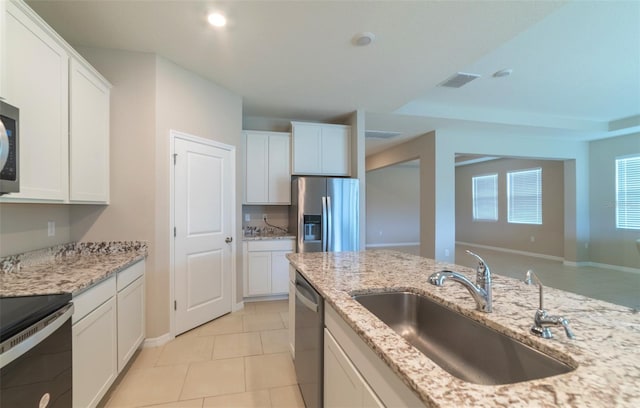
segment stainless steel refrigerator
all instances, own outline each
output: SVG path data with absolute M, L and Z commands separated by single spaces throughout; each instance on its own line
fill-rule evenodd
M 349 178 L 310 177 L 293 177 L 292 182 L 292 204 L 289 225 L 295 228 L 297 239 L 297 252 L 326 252 L 355 251 L 359 250 L 359 180 Z

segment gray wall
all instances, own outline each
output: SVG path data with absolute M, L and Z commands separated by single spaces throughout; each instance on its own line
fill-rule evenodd
M 615 225 L 615 159 L 621 156 L 636 155 L 640 154 L 640 132 L 632 135 L 613 138 L 590 142 L 590 219 L 591 229 L 590 258 L 591 262 L 635 268 L 640 268 L 640 254 L 636 248 L 635 241 L 640 238 L 640 230 L 617 229 Z
M 564 257 L 564 167 L 562 161 L 505 159 L 491 161 L 456 167 L 455 193 L 456 199 L 456 241 L 559 257 Z M 507 188 L 506 175 L 509 171 L 530 169 L 542 167 L 542 225 L 513 224 L 507 222 Z M 498 174 L 498 220 L 494 222 L 488 221 L 474 221 L 472 214 L 472 176 L 491 174 Z M 531 242 L 531 236 L 535 241 Z
M 412 164 L 399 164 L 368 172 L 366 183 L 366 219 L 367 231 L 366 240 L 367 246 L 373 246 L 415 243 L 420 244 L 420 191 L 419 186 L 420 180 L 419 165 L 416 161 Z

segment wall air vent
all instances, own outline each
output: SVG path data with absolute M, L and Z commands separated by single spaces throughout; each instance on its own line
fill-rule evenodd
M 443 82 L 438 85 L 442 87 L 459 88 L 473 80 L 478 78 L 481 76 L 478 74 L 459 72 L 454 75 L 450 77 Z
M 366 130 L 365 133 L 365 138 L 374 139 L 381 139 L 386 140 L 391 139 L 401 134 L 401 132 L 385 131 L 370 130 Z

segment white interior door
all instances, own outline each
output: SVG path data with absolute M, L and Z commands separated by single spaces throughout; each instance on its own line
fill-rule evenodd
M 231 311 L 232 250 L 230 241 L 232 236 L 233 170 L 232 151 L 223 148 L 176 137 L 174 141 L 175 164 L 174 169 L 174 201 L 175 239 L 174 246 L 175 334 L 179 334 L 227 313 Z

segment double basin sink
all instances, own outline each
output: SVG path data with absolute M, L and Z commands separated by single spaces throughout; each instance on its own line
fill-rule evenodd
M 574 368 L 524 344 L 504 334 L 498 332 L 442 305 L 427 297 L 409 292 L 389 292 L 385 293 L 356 295 L 352 297 L 416 348 L 450 374 L 462 380 L 477 384 L 492 385 L 509 384 L 543 378 L 571 372 Z

